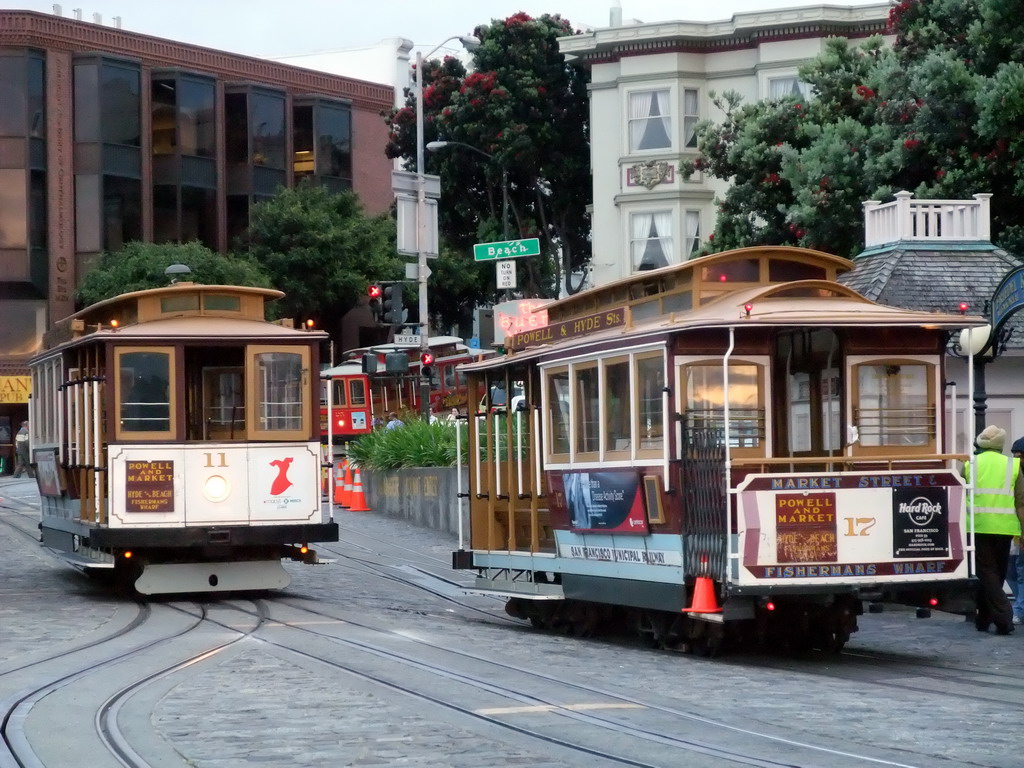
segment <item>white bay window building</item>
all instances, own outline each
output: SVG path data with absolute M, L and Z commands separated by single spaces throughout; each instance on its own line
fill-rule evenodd
M 593 178 L 593 260 L 588 285 L 601 285 L 639 271 L 656 269 L 690 258 L 713 230 L 716 215 L 715 198 L 726 191 L 726 183 L 697 172 L 683 179 L 680 164 L 697 156 L 697 124 L 704 119 L 721 120 L 710 93 L 739 92 L 746 101 L 795 95 L 810 99 L 809 87 L 798 79 L 798 67 L 823 51 L 827 37 L 840 36 L 857 39 L 884 33 L 890 7 L 887 2 L 853 7 L 829 5 L 737 14 L 727 21 L 638 23 L 601 28 L 559 41 L 561 50 L 574 64 L 590 67 L 591 162 Z

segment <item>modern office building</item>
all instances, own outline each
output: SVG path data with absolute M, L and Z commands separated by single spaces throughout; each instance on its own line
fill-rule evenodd
M 591 161 L 593 180 L 593 257 L 589 285 L 601 285 L 639 271 L 676 263 L 691 257 L 715 226 L 715 197 L 724 193 L 728 183 L 697 173 L 685 177 L 678 171 L 683 161 L 697 157 L 696 125 L 702 120 L 723 117 L 712 102 L 711 92 L 737 91 L 746 102 L 808 91 L 798 77 L 798 67 L 823 52 L 827 38 L 834 36 L 858 39 L 886 32 L 889 3 L 850 7 L 828 5 L 736 14 L 730 20 L 713 22 L 665 22 L 624 24 L 613 18 L 610 26 L 560 40 L 560 50 L 572 61 L 591 70 L 590 99 Z
M 101 252 L 116 250 L 127 241 L 178 242 L 197 240 L 221 252 L 246 228 L 252 204 L 308 177 L 334 190 L 354 189 L 370 213 L 386 211 L 392 203 L 391 164 L 384 154 L 388 130 L 380 114 L 394 105 L 393 87 L 190 45 L 54 15 L 0 9 L 0 456 L 27 410 L 27 359 L 38 349 L 46 326 L 72 313 L 76 283 Z

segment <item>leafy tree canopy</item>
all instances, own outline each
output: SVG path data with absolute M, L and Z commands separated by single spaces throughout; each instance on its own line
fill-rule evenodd
M 472 53 L 471 75 L 455 58 L 423 62 L 424 140 L 462 142 L 490 156 L 457 145 L 426 154 L 426 171 L 442 177 L 440 229 L 453 250 L 445 258 L 453 262 L 447 271 L 473 277 L 451 286 L 435 281 L 432 304 L 442 314 L 494 296 L 494 264 L 474 264 L 470 247 L 475 243 L 507 239 L 539 237 L 542 243 L 542 256 L 519 260 L 521 289 L 529 296 L 556 296 L 559 278 L 584 267 L 590 259 L 588 202 L 590 195 L 588 102 L 586 88 L 590 72 L 568 65 L 558 49 L 557 38 L 574 34 L 570 23 L 556 14 L 535 18 L 519 13 L 474 29 L 482 45 Z M 405 106 L 387 116 L 391 130 L 388 157 L 405 159 L 407 169 L 416 168 L 415 94 L 409 89 Z M 503 177 L 506 181 L 509 205 L 507 228 L 503 218 Z
M 701 171 L 734 182 L 720 202 L 720 214 L 706 251 L 766 243 L 794 243 L 852 257 L 863 248 L 863 200 L 889 200 L 896 191 L 907 190 L 925 199 L 968 199 L 977 192 L 992 192 L 992 238 L 1011 251 L 1024 251 L 1024 214 L 1014 200 L 1024 189 L 1024 131 L 1024 46 L 1024 22 L 1019 3 L 1008 0 L 903 0 L 890 11 L 890 30 L 896 41 L 890 49 L 879 36 L 856 46 L 841 38 L 828 39 L 823 54 L 800 69 L 801 79 L 812 86 L 812 98 L 794 97 L 742 105 L 737 94 L 726 93 L 716 100 L 725 117 L 719 124 L 703 123 L 699 130 L 699 156 L 683 172 Z
M 218 254 L 198 242 L 179 244 L 150 244 L 139 242 L 130 242 L 121 251 L 105 253 L 98 262 L 83 278 L 76 294 L 76 304 L 82 307 L 128 292 L 167 286 L 170 282 L 164 271 L 172 264 L 183 264 L 191 268 L 191 274 L 183 278 L 197 283 L 265 287 L 271 286 L 268 276 L 258 265 L 245 257 Z
M 404 278 L 404 269 L 395 247 L 395 226 L 393 218 L 387 215 L 367 216 L 353 192 L 333 193 L 320 186 L 303 184 L 294 189 L 283 189 L 273 198 L 252 207 L 250 227 L 244 242 L 248 256 L 266 271 L 273 286 L 285 292 L 280 312 L 301 320 L 312 319 L 320 327 L 333 333 L 340 329 L 341 318 L 361 301 L 369 282 Z

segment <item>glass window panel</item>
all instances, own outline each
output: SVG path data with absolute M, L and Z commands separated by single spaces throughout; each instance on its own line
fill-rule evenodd
M 759 282 L 759 259 L 738 259 L 733 261 L 702 268 L 702 279 L 707 282 Z
M 256 404 L 258 411 L 258 429 L 268 431 L 293 431 L 302 429 L 302 355 L 295 353 L 271 352 L 256 354 Z
M 203 294 L 203 308 L 206 310 L 240 312 L 240 298 L 236 296 L 209 294 Z
M 178 110 L 181 152 L 185 155 L 212 157 L 215 153 L 215 89 L 212 82 L 181 78 L 178 82 Z
M 731 430 L 730 443 L 731 447 L 750 448 L 759 447 L 761 442 L 762 420 L 760 405 L 760 384 L 757 365 L 738 364 L 729 366 L 729 397 Z M 688 425 L 698 429 L 709 428 L 723 429 L 724 423 L 724 409 L 725 397 L 722 365 L 692 365 L 686 367 L 686 404 Z
M 153 190 L 154 225 L 154 243 L 177 242 L 179 234 L 177 202 L 178 188 L 170 185 L 154 185 Z
M 244 93 L 226 93 L 225 98 L 225 145 L 226 159 L 228 163 L 247 163 L 249 159 L 248 128 L 248 96 Z
M 600 422 L 598 368 L 594 365 L 585 368 L 579 367 L 575 369 L 576 387 L 576 436 L 575 447 L 577 452 L 595 452 L 599 450 L 599 428 Z
M 786 282 L 813 279 L 826 279 L 826 272 L 824 267 L 794 261 L 771 259 L 768 264 L 769 282 Z
M 170 354 L 159 352 L 127 352 L 119 355 L 120 403 L 120 432 L 165 432 L 170 430 Z
M 798 372 L 790 375 L 789 380 L 790 423 L 789 428 L 789 448 L 791 452 L 803 452 L 812 450 L 812 443 L 810 410 L 811 406 L 810 395 L 810 374 L 803 372 Z
M 548 390 L 550 433 L 550 452 L 556 454 L 569 454 L 569 416 L 570 398 L 569 377 L 567 369 L 549 373 L 548 380 Z
M 199 306 L 199 302 L 198 295 L 194 293 L 180 295 L 161 297 L 161 313 L 167 313 L 198 310 Z
M 664 365 L 662 357 L 658 356 L 637 358 L 636 363 L 637 391 L 639 396 L 638 405 L 638 440 L 640 449 L 659 450 L 663 448 L 663 411 Z
M 178 147 L 177 129 L 177 82 L 172 78 L 154 78 L 152 82 L 152 104 L 151 108 L 152 122 L 152 154 L 156 156 L 171 155 L 175 153 Z
M 314 173 L 315 167 L 313 129 L 313 106 L 296 106 L 293 110 L 293 133 L 294 173 L 297 178 Z
M 48 244 L 46 175 L 45 171 L 30 171 L 29 225 L 30 229 L 30 246 L 34 248 L 46 249 Z
M 226 199 L 227 219 L 227 231 L 229 242 L 233 242 L 237 238 L 243 236 L 249 225 L 249 198 L 245 195 L 228 195 Z
M 213 427 L 220 435 L 226 430 L 230 430 L 229 436 L 233 437 L 236 432 L 240 434 L 245 430 L 245 408 L 243 379 L 244 369 L 240 367 L 203 368 L 205 407 L 204 416 L 207 428 Z
M 285 100 L 282 96 L 253 92 L 250 97 L 251 105 L 252 146 L 253 150 L 252 164 L 281 169 L 286 168 L 285 144 Z
M 605 451 L 622 451 L 629 450 L 631 445 L 630 368 L 628 360 L 605 363 L 604 418 L 606 426 Z
M 17 137 L 25 137 L 28 129 L 27 111 L 28 107 L 26 56 L 0 56 L 0 136 Z
M 94 253 L 102 250 L 102 233 L 99 207 L 102 201 L 101 184 L 101 177 L 97 175 L 76 175 L 75 180 L 75 201 L 76 251 L 84 253 Z
M 0 248 L 27 248 L 27 220 L 28 208 L 26 182 L 26 171 L 19 169 L 0 169 Z
M 28 356 L 40 351 L 43 334 L 46 329 L 46 301 L 4 299 L 0 304 L 0 355 Z
M 316 127 L 318 142 L 317 173 L 334 177 L 351 178 L 351 114 L 348 108 L 322 105 L 318 109 Z
M 29 56 L 27 60 L 27 112 L 30 136 L 45 139 L 46 135 L 45 106 L 45 61 L 37 56 Z M 2 96 L 0 96 L 0 104 L 5 103 Z M 0 85 L 0 90 L 4 86 Z
M 629 97 L 629 134 L 631 151 L 671 148 L 671 138 L 671 116 L 669 104 L 669 89 L 632 92 Z
M 366 395 L 366 388 L 364 380 L 352 380 L 350 383 L 350 401 L 352 406 L 365 406 L 367 402 Z
M 181 187 L 181 225 L 180 242 L 188 242 L 197 240 L 213 250 L 217 250 L 216 207 L 216 190 L 191 187 Z
M 100 71 L 100 103 L 102 140 L 106 143 L 135 146 L 139 146 L 141 125 L 140 117 L 141 101 L 139 70 L 126 67 L 103 64 Z
M 104 249 L 109 252 L 118 251 L 129 242 L 142 240 L 141 180 L 112 176 L 103 176 L 103 207 Z
M 928 366 L 924 364 L 876 365 L 858 366 L 858 429 L 861 446 L 916 446 L 928 444 L 935 434 L 932 410 L 928 401 Z
M 348 403 L 346 381 L 343 379 L 333 381 L 333 390 L 332 395 L 333 401 L 333 405 L 337 407 L 346 407 L 347 403 Z
M 442 368 L 445 388 L 450 390 L 454 388 L 456 384 L 455 381 L 455 365 L 447 365 Z
M 823 443 L 826 450 L 831 451 L 839 450 L 842 446 L 841 423 L 841 383 L 838 369 L 833 368 L 822 371 L 821 385 L 822 393 L 822 421 L 825 431 Z
M 696 148 L 698 144 L 698 139 L 696 129 L 699 119 L 699 93 L 697 89 L 683 89 L 683 103 L 682 107 L 684 140 L 683 143 L 686 148 Z
M 99 69 L 97 64 L 92 63 L 86 64 L 82 63 L 74 65 L 74 139 L 79 142 L 98 142 L 100 138 L 100 104 L 98 80 L 99 76 Z

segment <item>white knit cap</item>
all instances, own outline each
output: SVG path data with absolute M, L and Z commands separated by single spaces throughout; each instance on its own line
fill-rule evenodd
M 985 450 L 990 449 L 998 451 L 1002 451 L 1005 445 L 1006 431 L 997 426 L 993 425 L 989 425 L 976 437 L 976 444 L 979 449 Z

